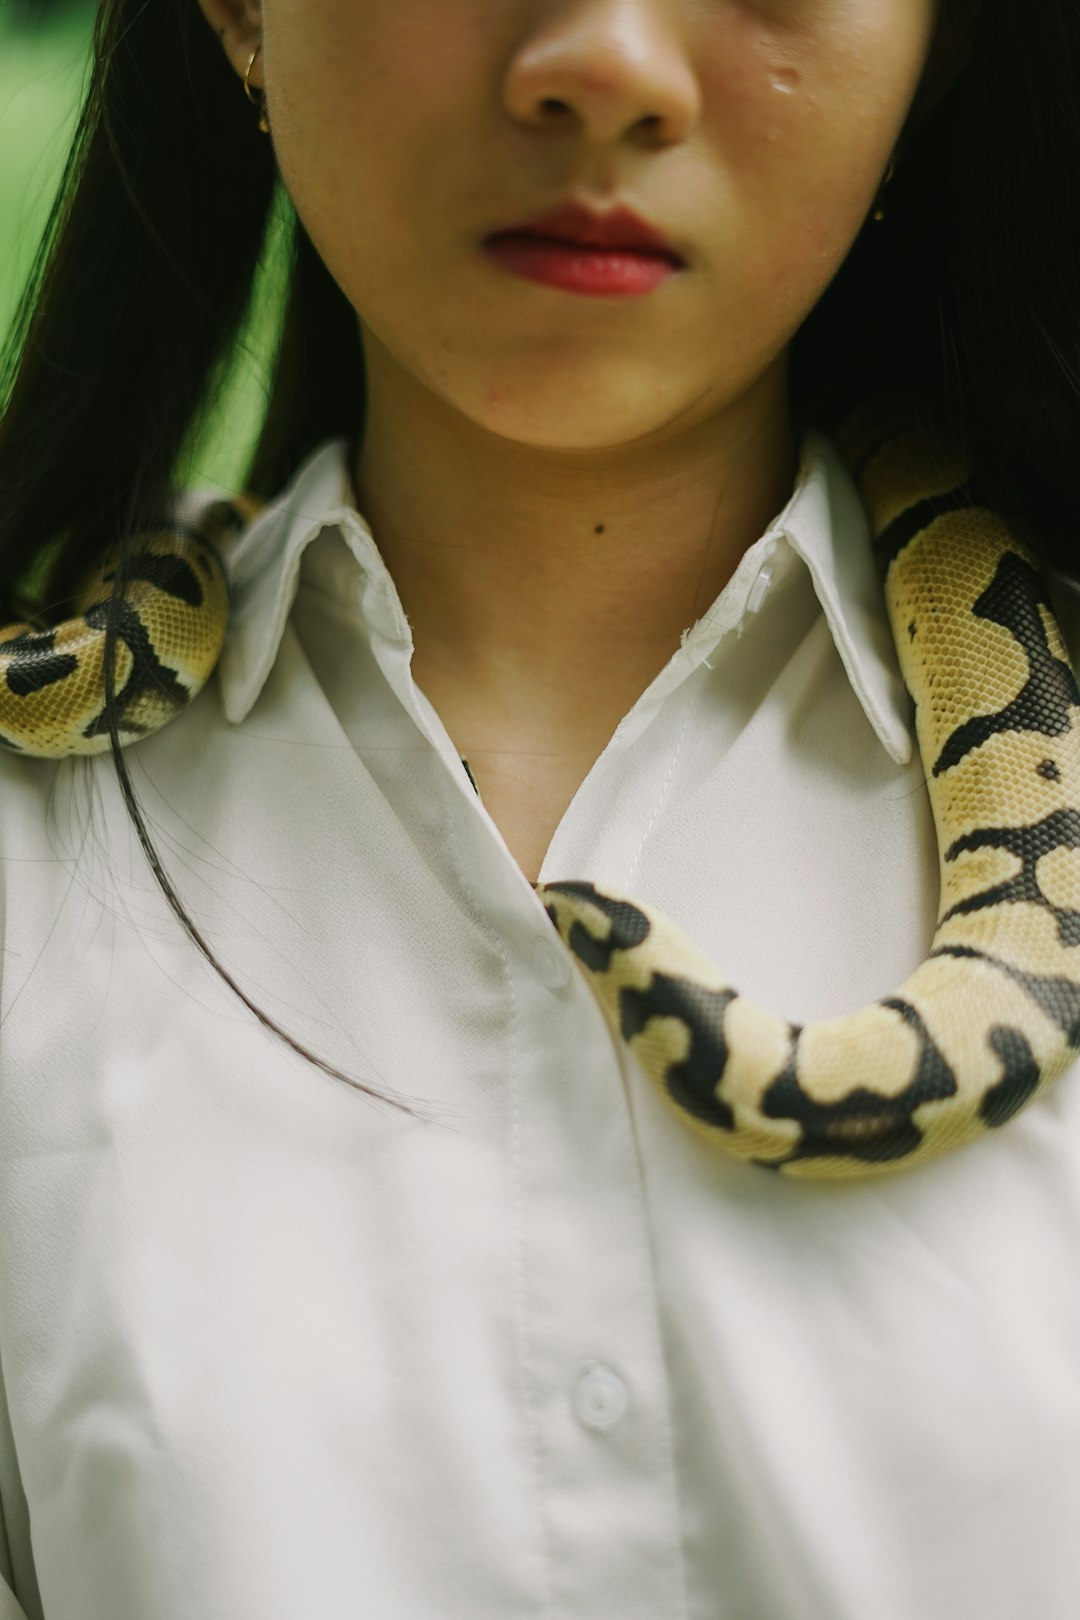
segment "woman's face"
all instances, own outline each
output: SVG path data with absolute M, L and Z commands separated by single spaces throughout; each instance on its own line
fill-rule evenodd
M 681 431 L 782 374 L 785 346 L 832 278 L 866 219 L 923 74 L 937 24 L 938 0 L 262 0 L 263 51 L 252 79 L 265 85 L 274 144 L 286 187 L 318 251 L 359 315 L 366 349 L 493 433 L 534 447 L 596 449 Z M 643 297 L 590 296 L 537 284 L 494 265 L 482 247 L 489 233 L 527 220 L 572 196 L 603 210 L 623 204 L 662 230 L 686 266 Z

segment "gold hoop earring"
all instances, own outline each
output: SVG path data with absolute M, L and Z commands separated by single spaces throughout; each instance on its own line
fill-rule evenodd
M 261 48 L 261 41 L 252 53 L 248 61 L 244 76 L 244 91 L 249 101 L 259 109 L 260 115 L 258 127 L 263 133 L 269 133 L 269 124 L 267 114 L 265 91 L 260 91 L 257 96 L 253 93 L 249 82 L 251 70 L 255 60 Z
M 883 203 L 883 198 L 885 190 L 895 174 L 895 160 L 891 158 L 877 195 L 873 215 L 874 222 L 884 220 L 885 215 Z

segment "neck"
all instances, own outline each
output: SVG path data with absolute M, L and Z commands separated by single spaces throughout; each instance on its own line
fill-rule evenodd
M 370 524 L 414 632 L 414 674 L 431 697 L 452 687 L 463 704 L 467 694 L 508 714 L 541 716 L 545 727 L 573 726 L 587 691 L 592 713 L 620 717 L 678 647 L 681 636 L 717 596 L 744 552 L 789 499 L 798 462 L 780 362 L 749 393 L 682 429 L 603 451 L 561 451 L 510 443 L 466 418 L 402 371 L 377 344 L 368 342 L 368 422 L 354 474 L 358 507 Z

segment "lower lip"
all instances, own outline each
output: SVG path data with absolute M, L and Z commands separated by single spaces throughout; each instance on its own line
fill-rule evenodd
M 601 249 L 526 234 L 506 233 L 486 240 L 485 250 L 501 267 L 524 278 L 569 291 L 587 294 L 630 296 L 651 292 L 680 268 L 667 257 L 645 251 Z

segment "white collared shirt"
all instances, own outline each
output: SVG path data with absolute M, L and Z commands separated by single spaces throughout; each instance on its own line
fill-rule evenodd
M 234 620 L 219 672 L 187 712 L 125 754 L 160 857 L 191 917 L 244 992 L 300 1042 L 354 1079 L 418 1104 L 420 1121 L 325 1074 L 270 1035 L 207 965 L 164 901 L 126 814 L 109 756 L 53 763 L 0 758 L 0 851 L 5 913 L 0 1045 L 0 1620 L 708 1620 L 1074 1620 L 1080 1574 L 1080 1075 L 1076 1069 L 1000 1131 L 924 1167 L 860 1183 L 795 1182 L 735 1160 L 690 1131 L 618 1042 L 473 787 L 441 720 L 411 678 L 412 633 L 370 530 L 352 506 L 344 440 L 319 449 L 233 550 Z M 615 731 L 555 830 L 539 879 L 585 878 L 660 908 L 754 999 L 799 1022 L 843 1012 L 895 989 L 928 950 L 937 904 L 937 848 L 858 499 L 829 442 L 809 433 L 793 497 Z

